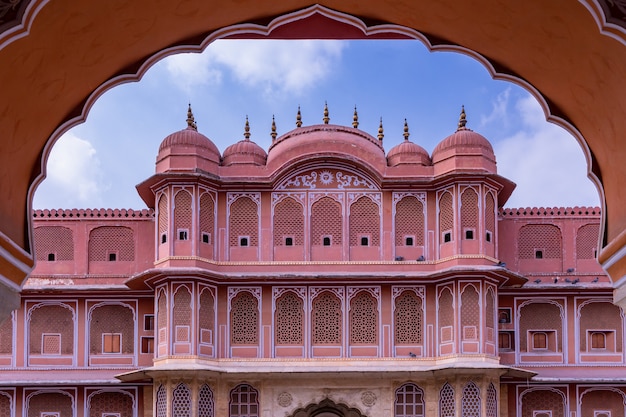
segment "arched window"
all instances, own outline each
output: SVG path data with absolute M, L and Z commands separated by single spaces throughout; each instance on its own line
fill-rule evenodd
M 336 201 L 329 197 L 323 197 L 312 205 L 311 210 L 311 243 L 312 245 L 341 246 L 343 240 L 342 237 L 343 219 L 341 205 Z M 328 245 L 324 241 L 328 237 Z
M 466 188 L 461 195 L 461 225 L 464 239 L 474 239 L 478 228 L 478 215 L 479 211 L 478 202 L 478 196 L 475 190 L 471 188 Z
M 249 345 L 258 343 L 259 323 L 258 301 L 253 294 L 247 291 L 242 291 L 232 300 L 231 311 L 231 345 Z
M 214 417 L 214 398 L 213 393 L 211 389 L 207 384 L 203 384 L 200 389 L 198 395 L 198 417 Z
M 415 197 L 411 196 L 403 198 L 396 203 L 395 224 L 395 246 L 424 246 L 424 214 L 423 205 L 421 201 Z
M 416 385 L 411 383 L 407 383 L 398 388 L 395 393 L 394 413 L 394 417 L 425 417 L 424 391 Z
M 445 192 L 441 197 L 439 201 L 439 226 L 440 234 L 439 238 L 441 243 L 445 243 L 449 242 L 453 240 L 453 235 L 452 231 L 454 226 L 454 222 L 453 205 L 452 196 L 449 192 Z
M 463 390 L 461 415 L 465 417 L 481 417 L 481 407 L 480 390 L 474 383 L 470 381 L 465 386 Z
M 304 319 L 303 300 L 294 293 L 290 291 L 280 296 L 276 301 L 275 320 L 275 345 L 299 345 L 303 344 L 303 335 Z
M 172 415 L 178 417 L 191 417 L 191 392 L 188 386 L 184 383 L 180 383 L 175 388 L 172 393 Z
M 454 390 L 448 383 L 445 383 L 440 392 L 439 407 L 439 417 L 456 417 L 456 412 Z
M 342 344 L 342 328 L 341 324 L 342 318 L 341 302 L 338 297 L 329 291 L 325 291 L 316 297 L 313 301 L 311 318 L 312 324 L 311 328 L 313 344 Z
M 378 341 L 378 306 L 377 301 L 368 291 L 361 291 L 350 301 L 350 344 L 376 344 Z
M 405 291 L 395 299 L 394 322 L 395 327 L 394 338 L 396 344 L 421 344 L 423 335 L 422 331 L 423 325 L 423 314 L 422 299 L 411 291 Z
M 191 229 L 192 221 L 192 197 L 190 193 L 184 190 L 177 193 L 174 199 L 174 227 L 176 235 L 176 239 L 181 240 L 189 240 L 189 233 Z
M 380 217 L 378 205 L 368 197 L 363 196 L 350 205 L 349 225 L 350 229 L 350 246 L 380 246 Z M 367 244 L 364 245 L 363 237 L 367 237 Z
M 486 409 L 486 417 L 497 417 L 497 394 L 496 389 L 493 383 L 490 383 L 487 390 Z
M 292 198 L 286 198 L 274 206 L 273 232 L 274 246 L 300 246 L 304 245 L 304 215 L 302 205 Z
M 233 389 L 230 394 L 229 417 L 259 417 L 259 411 L 258 394 L 256 390 L 247 384 L 241 384 Z
M 166 388 L 162 385 L 160 385 L 157 391 L 156 398 L 156 417 L 166 417 L 167 409 L 166 396 L 167 398 Z

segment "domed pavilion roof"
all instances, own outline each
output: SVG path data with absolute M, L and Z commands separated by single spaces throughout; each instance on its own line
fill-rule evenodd
M 387 156 L 388 166 L 395 166 L 403 164 L 431 165 L 431 161 L 428 153 L 424 148 L 409 140 L 409 133 L 408 124 L 405 118 L 404 129 L 404 141 L 401 143 L 395 146 L 388 152 Z
M 490 160 L 495 162 L 495 155 L 491 144 L 485 137 L 477 133 L 466 127 L 467 121 L 464 108 L 462 108 L 457 130 L 438 144 L 433 151 L 432 156 L 432 162 L 435 164 L 447 158 L 454 156 L 482 156 Z
M 237 164 L 265 165 L 267 155 L 261 146 L 250 140 L 250 128 L 247 116 L 246 118 L 244 139 L 226 148 L 223 155 L 223 166 L 228 166 Z
M 197 126 L 192 113 L 191 107 L 189 105 L 187 115 L 187 128 L 173 133 L 167 136 L 160 144 L 157 159 L 157 172 L 160 172 L 171 169 L 191 169 L 196 168 L 207 169 L 220 164 L 221 156 L 217 146 L 207 137 L 197 131 Z M 165 168 L 161 165 L 168 160 Z M 173 157 L 176 161 L 172 160 Z

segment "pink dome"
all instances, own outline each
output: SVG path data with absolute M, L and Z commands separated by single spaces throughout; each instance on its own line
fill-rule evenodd
M 187 128 L 169 135 L 162 141 L 159 147 L 159 156 L 168 149 L 178 148 L 182 150 L 182 148 L 186 149 L 189 151 L 193 148 L 204 151 L 203 153 L 206 153 L 210 160 L 219 164 L 220 160 L 220 152 L 214 143 L 207 137 L 198 132 L 194 127 L 190 126 Z
M 197 127 L 191 109 L 189 105 L 187 121 L 187 128 L 169 135 L 162 141 L 160 145 L 156 163 L 156 172 L 200 170 L 211 172 L 216 172 L 220 166 L 221 156 L 219 150 L 211 140 L 197 131 Z
M 265 165 L 267 155 L 263 148 L 247 138 L 227 147 L 223 155 L 223 166 L 229 166 L 235 164 L 242 164 Z
M 425 149 L 409 140 L 409 127 L 405 118 L 404 129 L 404 136 L 405 140 L 401 143 L 395 146 L 388 152 L 387 156 L 388 166 L 395 166 L 403 164 L 431 165 L 431 161 L 428 153 Z
M 402 164 L 406 164 L 431 165 L 430 157 L 425 149 L 410 141 L 406 140 L 401 143 L 393 147 L 388 153 L 387 158 L 389 166 L 396 166 Z
M 454 156 L 482 156 L 495 163 L 495 155 L 491 144 L 485 137 L 465 127 L 467 122 L 465 116 L 465 111 L 462 110 L 457 131 L 440 142 L 433 151 L 432 156 L 432 160 L 433 164 Z

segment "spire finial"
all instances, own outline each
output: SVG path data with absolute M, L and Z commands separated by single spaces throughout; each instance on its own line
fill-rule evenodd
M 356 106 L 355 104 L 353 118 L 353 122 L 352 124 L 354 128 L 358 128 L 359 124 L 358 119 L 358 115 Z
M 188 127 L 193 129 L 197 131 L 197 125 L 195 121 L 191 107 L 191 106 L 190 102 L 188 105 L 187 118 L 186 120 Z
M 325 100 L 324 115 L 323 120 L 324 124 L 328 124 L 330 119 L 329 117 L 329 113 L 327 103 Z
M 246 117 L 244 133 L 245 140 L 248 141 L 250 137 L 250 128 L 247 114 Z
M 380 119 L 380 122 L 378 130 L 378 136 L 377 136 L 380 142 L 381 140 L 381 143 L 384 137 L 383 129 L 383 125 L 382 116 Z
M 296 120 L 296 125 L 299 129 L 302 125 L 302 119 L 301 115 L 300 106 L 298 106 L 298 108 Z
M 467 120 L 466 119 L 466 115 L 464 107 L 464 105 L 462 105 L 462 108 L 459 120 L 458 125 L 457 131 L 461 130 L 466 129 Z
M 276 126 L 275 121 L 274 114 L 272 117 L 271 134 L 271 136 L 273 141 L 276 140 L 277 134 Z
M 403 135 L 406 142 L 407 141 L 409 140 L 409 129 L 406 117 L 404 120 L 404 131 Z

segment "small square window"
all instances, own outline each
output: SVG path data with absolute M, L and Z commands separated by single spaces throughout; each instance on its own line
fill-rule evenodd
M 532 335 L 532 345 L 533 349 L 538 350 L 544 350 L 548 348 L 548 336 L 546 333 L 542 332 L 534 332 Z
M 606 334 L 603 332 L 594 332 L 592 333 L 591 334 L 591 348 L 594 349 L 598 349 L 602 350 L 606 349 L 607 346 L 606 341 Z
M 541 250 L 535 250 L 535 259 L 543 259 L 543 251 Z
M 330 236 L 324 236 L 323 239 L 323 246 L 331 246 L 331 240 Z
M 201 236 L 202 240 L 202 243 L 209 244 L 210 244 L 210 234 L 208 233 L 203 232 Z
M 473 240 L 474 238 L 474 231 L 472 230 L 466 230 L 465 233 L 465 239 L 468 240 Z
M 248 237 L 240 237 L 239 240 L 239 246 L 244 247 L 250 246 L 249 245 L 249 241 Z
M 360 239 L 360 245 L 363 246 L 369 246 L 369 238 L 365 236 L 362 236 Z
M 154 318 L 155 316 L 151 314 L 146 314 L 148 315 L 144 315 L 144 330 L 147 331 L 153 331 L 154 329 Z
M 109 253 L 108 256 L 108 261 L 111 261 L 112 262 L 117 260 L 117 254 L 115 253 Z
M 293 238 L 291 237 L 285 237 L 284 243 L 285 241 L 285 246 L 293 246 Z
M 501 332 L 497 335 L 499 336 L 498 342 L 499 340 L 499 349 L 504 350 L 513 350 L 512 337 L 511 333 L 509 332 Z
M 405 238 L 405 246 L 413 246 L 414 244 L 414 238 L 412 236 L 408 236 L 406 237 Z
M 161 236 L 161 244 L 163 244 L 167 242 L 167 234 L 165 233 L 164 232 Z
M 178 233 L 178 239 L 181 240 L 187 240 L 188 238 L 188 231 L 186 230 L 179 230 Z
M 103 341 L 102 348 L 102 353 L 121 353 L 121 334 L 117 333 L 103 333 L 102 336 Z
M 141 353 L 154 353 L 154 338 L 152 337 L 141 337 Z
M 444 243 L 452 242 L 451 241 L 451 232 L 448 232 L 444 233 Z
M 56 257 L 54 253 L 49 253 L 47 256 L 47 260 L 50 261 L 55 261 L 56 259 Z
M 498 322 L 502 324 L 506 324 L 511 323 L 511 309 L 509 308 L 499 308 L 498 311 Z
M 491 232 L 486 232 L 486 240 L 487 242 L 491 242 L 492 236 Z

